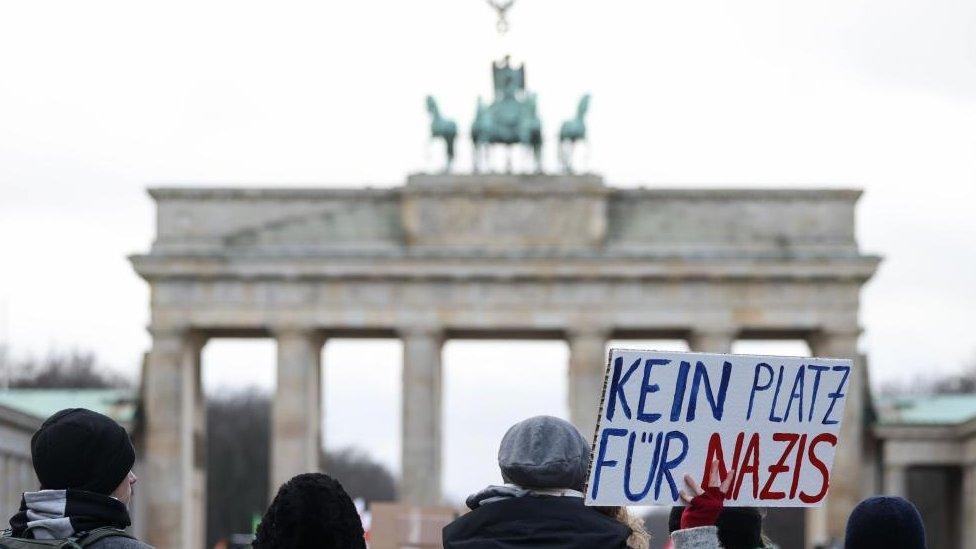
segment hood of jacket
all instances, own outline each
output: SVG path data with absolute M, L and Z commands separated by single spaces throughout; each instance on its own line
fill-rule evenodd
M 70 537 L 77 533 L 89 531 L 101 527 L 110 527 L 124 529 L 130 525 L 130 518 L 125 505 L 120 500 L 101 494 L 82 490 L 69 489 L 65 490 L 44 490 L 23 493 L 19 512 L 9 519 L 12 533 L 15 537 L 27 537 L 37 539 L 61 539 Z
M 466 500 L 466 504 L 468 508 L 473 510 L 483 505 L 514 498 L 531 496 L 570 497 L 582 499 L 584 496 L 583 492 L 571 489 L 548 489 L 544 488 L 534 489 L 528 489 L 515 485 L 507 484 L 505 485 L 491 485 L 482 490 L 471 495 Z

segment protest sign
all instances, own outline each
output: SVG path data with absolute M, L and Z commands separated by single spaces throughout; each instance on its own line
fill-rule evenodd
M 846 359 L 688 353 L 611 349 L 585 495 L 586 505 L 680 505 L 678 491 L 685 488 L 682 478 L 687 473 L 705 485 L 708 480 L 707 463 L 716 458 L 723 478 L 733 468 L 736 472 L 725 506 L 820 507 L 829 487 L 831 469 L 852 374 L 853 361 Z

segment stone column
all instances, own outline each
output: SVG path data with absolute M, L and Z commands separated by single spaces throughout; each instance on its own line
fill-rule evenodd
M 884 464 L 883 493 L 890 496 L 897 496 L 907 498 L 907 466 L 900 464 Z
M 961 498 L 960 520 L 958 522 L 962 528 L 962 547 L 976 547 L 976 463 L 964 463 L 962 470 L 963 482 Z
M 962 525 L 962 547 L 976 547 L 976 463 L 964 463 L 962 467 L 962 509 L 959 510 L 960 516 L 960 520 L 956 523 Z
M 442 368 L 441 359 L 443 334 L 440 329 L 428 327 L 410 327 L 400 331 L 403 347 L 402 382 L 402 500 L 408 503 L 423 505 L 437 505 L 441 503 L 442 437 Z
M 205 533 L 205 413 L 200 375 L 200 353 L 205 339 L 185 329 L 152 329 L 153 342 L 144 378 L 146 440 L 147 490 L 147 543 L 159 548 L 203 548 Z
M 277 344 L 277 382 L 275 398 L 272 405 L 270 498 L 274 496 L 279 486 L 297 474 L 319 471 L 319 455 L 322 446 L 321 425 L 321 352 L 324 341 L 314 330 L 299 328 L 282 328 L 274 330 Z
M 847 519 L 852 510 L 864 495 L 863 484 L 866 480 L 862 457 L 864 432 L 863 425 L 863 410 L 865 399 L 863 380 L 866 374 L 860 370 L 864 367 L 857 349 L 858 332 L 834 332 L 824 331 L 809 337 L 808 343 L 814 356 L 828 358 L 849 358 L 854 360 L 854 369 L 849 379 L 844 417 L 831 474 L 830 489 L 823 508 L 824 520 L 820 522 L 825 531 L 813 531 L 808 520 L 807 537 L 808 543 L 828 540 L 842 540 Z
M 688 344 L 691 351 L 700 352 L 723 353 L 730 353 L 737 334 L 737 330 L 731 329 L 696 329 L 688 336 Z
M 13 502 L 16 493 L 16 489 L 14 485 L 14 479 L 13 468 L 15 463 L 15 459 L 13 455 L 9 455 L 0 451 L 0 491 L 0 510 L 1 516 L 10 516 L 14 514 L 17 508 Z
M 570 419 L 588 441 L 595 435 L 596 425 L 606 372 L 608 357 L 606 347 L 610 330 L 603 328 L 577 328 L 568 330 L 569 359 L 568 404 Z

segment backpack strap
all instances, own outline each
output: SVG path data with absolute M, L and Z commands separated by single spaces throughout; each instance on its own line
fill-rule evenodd
M 33 549 L 37 548 L 78 549 L 83 549 L 92 545 L 103 539 L 110 537 L 123 537 L 133 539 L 135 538 L 123 530 L 111 527 L 101 527 L 85 532 L 80 532 L 67 539 L 41 540 L 25 538 L 13 538 L 10 529 L 0 532 L 0 549 Z
M 54 539 L 40 540 L 29 538 L 22 538 L 14 537 L 11 530 L 7 529 L 0 533 L 0 549 L 37 549 L 48 548 L 52 549 L 71 548 L 79 548 L 72 538 L 66 539 Z
M 66 548 L 76 548 L 79 546 L 74 543 L 73 538 L 63 539 L 36 539 L 30 538 L 14 537 L 11 529 L 8 528 L 0 533 L 0 549 L 26 549 L 49 548 L 55 549 Z M 25 532 L 29 532 L 32 528 L 28 528 Z
M 97 542 L 103 539 L 111 537 L 123 537 L 133 539 L 135 538 L 123 530 L 112 527 L 101 527 L 79 534 L 71 539 L 77 546 L 83 548 L 88 547 Z

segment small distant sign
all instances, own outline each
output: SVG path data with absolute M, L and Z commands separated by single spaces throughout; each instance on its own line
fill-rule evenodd
M 442 529 L 455 519 L 457 515 L 452 507 L 425 507 L 398 503 L 376 502 L 371 505 L 372 523 L 369 533 L 369 549 L 433 549 L 442 547 Z
M 726 506 L 820 507 L 828 491 L 832 466 L 847 397 L 852 381 L 853 363 L 848 359 L 690 353 L 611 349 L 601 404 L 585 498 L 586 505 L 677 505 L 685 473 L 706 484 L 708 477 L 707 464 L 716 459 L 723 478 L 732 469 L 736 470 Z

